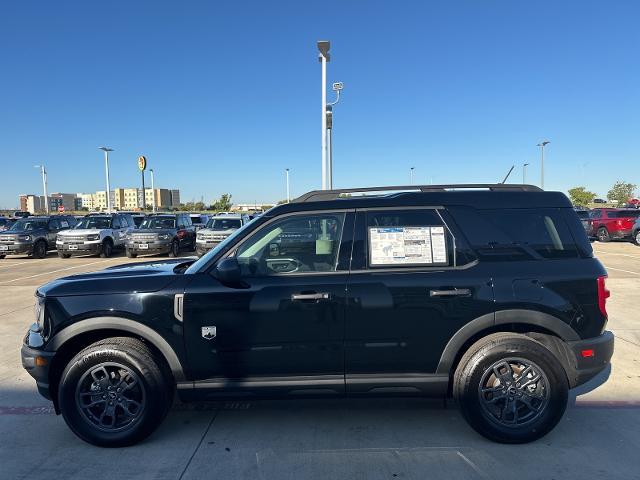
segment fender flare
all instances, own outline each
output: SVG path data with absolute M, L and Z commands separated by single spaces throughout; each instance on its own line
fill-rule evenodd
M 62 347 L 66 342 L 81 334 L 93 331 L 102 330 L 119 330 L 134 334 L 144 339 L 157 348 L 167 362 L 176 382 L 184 381 L 186 378 L 182 365 L 175 351 L 163 337 L 151 328 L 138 322 L 129 319 L 118 317 L 96 317 L 79 321 L 64 328 L 49 341 L 46 347 L 46 351 L 55 351 Z
M 507 324 L 517 324 L 537 326 L 550 331 L 566 342 L 571 341 L 576 341 L 580 339 L 576 332 L 565 322 L 558 318 L 549 314 L 537 311 L 518 309 L 509 309 L 483 315 L 473 320 L 458 330 L 448 342 L 440 358 L 436 372 L 438 374 L 449 374 L 455 360 L 464 344 L 474 336 L 484 330 L 497 326 Z

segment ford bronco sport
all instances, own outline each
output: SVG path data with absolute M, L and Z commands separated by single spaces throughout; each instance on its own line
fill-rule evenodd
M 545 192 L 530 185 L 478 185 L 386 187 L 310 192 L 290 203 L 276 207 L 242 227 L 200 259 L 176 259 L 124 265 L 58 279 L 37 289 L 35 319 L 24 339 L 22 362 L 40 390 L 79 438 L 100 446 L 132 445 L 150 434 L 169 411 L 175 391 L 183 401 L 237 396 L 406 395 L 455 398 L 469 424 L 482 435 L 499 442 L 518 443 L 535 440 L 550 431 L 562 417 L 570 389 L 586 382 L 608 367 L 615 337 L 607 330 L 605 270 L 596 258 L 582 226 L 568 199 L 560 192 Z M 342 194 L 360 192 L 370 195 L 346 197 Z

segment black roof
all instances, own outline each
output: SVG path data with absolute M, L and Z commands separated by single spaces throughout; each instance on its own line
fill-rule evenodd
M 370 187 L 359 189 L 321 190 L 307 193 L 289 203 L 276 206 L 269 214 L 311 210 L 350 208 L 436 206 L 454 205 L 469 206 L 482 209 L 501 208 L 573 208 L 572 204 L 563 193 L 543 191 L 538 187 L 531 185 L 503 184 L 468 184 L 464 185 L 432 185 L 410 186 Z M 382 194 L 366 195 L 357 195 L 361 192 L 383 192 Z

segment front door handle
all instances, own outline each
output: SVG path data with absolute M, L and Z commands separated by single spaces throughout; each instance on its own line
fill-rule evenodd
M 315 301 L 322 300 L 326 300 L 330 298 L 330 293 L 298 293 L 291 295 L 291 301 L 307 301 L 311 300 Z
M 462 296 L 471 296 L 471 290 L 465 288 L 463 289 L 456 289 L 434 290 L 430 290 L 430 297 L 439 297 Z

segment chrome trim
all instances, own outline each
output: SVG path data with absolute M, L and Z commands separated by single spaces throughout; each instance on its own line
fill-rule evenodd
M 177 320 L 181 322 L 183 322 L 183 312 L 184 294 L 175 294 L 174 299 L 174 315 Z

